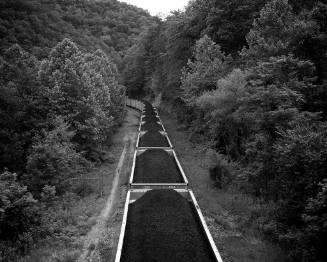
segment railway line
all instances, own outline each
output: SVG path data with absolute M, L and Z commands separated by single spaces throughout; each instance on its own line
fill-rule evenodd
M 152 261 L 163 262 L 196 262 L 223 262 L 211 235 L 190 185 L 176 154 L 156 108 L 147 102 L 142 102 L 127 98 L 126 105 L 142 112 L 133 162 L 126 199 L 123 218 L 116 255 L 115 262 L 148 262 Z

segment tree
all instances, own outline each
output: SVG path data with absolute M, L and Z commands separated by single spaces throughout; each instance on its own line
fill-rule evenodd
M 250 180 L 253 184 L 255 188 L 256 194 L 264 196 L 268 198 L 273 198 L 276 191 L 275 184 L 271 184 L 275 177 L 275 167 L 272 159 L 274 143 L 279 136 L 279 130 L 286 130 L 291 128 L 295 123 L 299 123 L 310 119 L 314 119 L 317 116 L 301 110 L 304 103 L 304 95 L 300 92 L 303 90 L 309 90 L 313 88 L 312 79 L 303 76 L 310 76 L 312 72 L 312 63 L 301 61 L 290 56 L 283 56 L 279 57 L 270 58 L 268 62 L 261 62 L 250 71 L 248 91 L 249 95 L 244 100 L 244 104 L 242 110 L 247 117 L 253 120 L 252 135 L 247 145 L 246 160 L 249 165 L 251 175 Z
M 279 227 L 279 238 L 283 245 L 290 248 L 290 256 L 296 259 L 300 258 L 306 261 L 324 261 L 326 257 L 325 249 L 321 244 L 326 238 L 326 225 L 323 224 L 326 219 L 326 206 L 325 187 L 320 187 L 327 177 L 327 131 L 325 123 L 306 123 L 304 122 L 287 131 L 281 132 L 281 136 L 274 147 L 274 155 L 275 161 L 278 165 L 276 172 L 276 185 L 278 185 L 278 189 L 279 209 L 277 213 L 277 220 Z
M 204 32 L 207 34 L 217 43 L 221 46 L 223 51 L 228 54 L 236 55 L 246 44 L 246 36 L 251 28 L 254 18 L 257 17 L 260 10 L 268 0 L 223 0 L 225 1 L 196 1 L 201 5 L 209 4 L 210 8 L 205 12 L 205 17 L 201 20 L 206 22 Z
M 18 45 L 14 45 L 4 52 L 4 57 L 0 57 L 0 115 L 1 119 L 0 124 L 0 170 L 6 167 L 20 174 L 24 171 L 26 154 L 32 138 L 38 130 L 46 125 L 45 121 L 46 107 L 42 89 L 37 79 L 37 73 L 39 65 L 39 61 L 32 55 L 26 52 Z
M 127 88 L 129 96 L 134 97 L 139 97 L 144 95 L 145 75 L 145 69 L 144 71 L 145 63 L 145 52 L 143 44 L 136 44 L 127 51 L 125 56 L 123 60 L 124 68 L 122 73 L 123 79 L 123 83 Z
M 109 141 L 113 131 L 113 127 L 120 122 L 123 115 L 123 104 L 124 88 L 118 84 L 117 79 L 118 75 L 116 67 L 103 52 L 97 51 L 93 54 L 85 54 L 79 50 L 75 44 L 69 39 L 65 39 L 52 50 L 48 60 L 43 61 L 39 73 L 39 77 L 42 84 L 46 86 L 54 116 L 59 115 L 64 116 L 75 133 L 73 139 L 78 145 L 78 151 L 86 151 L 88 157 L 94 158 L 94 155 L 102 144 Z
M 327 241 L 327 230 L 326 226 L 327 220 L 327 179 L 324 179 L 322 183 L 319 184 L 320 189 L 316 197 L 310 198 L 305 208 L 305 212 L 303 216 L 303 219 L 306 224 L 305 234 L 304 239 L 306 245 L 303 249 L 306 251 L 305 255 L 306 259 L 310 260 L 309 259 L 321 262 L 327 259 L 327 254 L 323 244 Z
M 295 54 L 299 57 L 304 60 L 309 60 L 313 62 L 316 68 L 316 74 L 317 78 L 316 80 L 317 90 L 312 96 L 310 100 L 309 111 L 321 111 L 323 114 L 323 118 L 326 119 L 327 117 L 327 103 L 326 105 L 327 97 L 327 61 L 326 57 L 327 51 L 327 40 L 326 42 L 327 34 L 327 25 L 325 17 L 327 16 L 327 4 L 320 2 L 316 4 L 309 14 L 313 22 L 317 24 L 317 30 L 303 40 L 295 50 Z
M 216 85 L 216 89 L 206 92 L 195 100 L 197 105 L 209 115 L 208 120 L 211 131 L 210 133 L 213 140 L 213 147 L 219 152 L 225 154 L 234 159 L 239 159 L 245 152 L 245 144 L 248 134 L 248 130 L 251 125 L 251 119 L 247 119 L 245 115 L 239 112 L 241 107 L 243 106 L 243 102 L 248 93 L 246 89 L 247 81 L 247 73 L 242 71 L 239 69 L 235 69 L 225 77 L 218 80 Z
M 272 0 L 266 4 L 260 12 L 260 17 L 254 20 L 252 28 L 246 37 L 248 46 L 247 48 L 243 48 L 241 55 L 244 61 L 248 64 L 252 64 L 258 61 L 265 61 L 271 57 L 285 55 L 293 52 L 297 46 L 299 42 L 312 33 L 315 29 L 315 24 L 310 21 L 307 21 L 296 16 L 293 11 L 287 0 Z
M 221 50 L 220 46 L 213 42 L 208 36 L 205 36 L 196 42 L 193 55 L 194 57 L 194 61 L 189 60 L 186 67 L 183 71 L 181 81 L 182 82 L 181 87 L 183 91 L 183 98 L 185 102 L 191 105 L 194 105 L 196 99 L 202 94 L 206 91 L 214 90 L 217 80 L 227 74 L 230 69 L 231 58 L 225 55 Z
M 55 186 L 59 194 L 65 192 L 69 187 L 69 179 L 73 178 L 75 175 L 82 171 L 83 163 L 85 167 L 85 161 L 80 154 L 76 152 L 75 147 L 71 142 L 75 132 L 69 131 L 69 127 L 62 118 L 58 117 L 52 122 L 53 129 L 49 131 L 44 130 L 42 134 L 35 137 L 28 157 L 26 169 L 27 169 L 27 173 L 24 177 L 24 182 L 35 195 L 39 196 L 45 186 Z
M 40 214 L 37 205 L 37 201 L 33 198 L 32 194 L 28 191 L 26 186 L 21 186 L 17 180 L 17 175 L 7 171 L 0 174 L 0 259 L 6 261 L 13 261 L 21 254 L 27 251 L 29 247 L 33 244 L 37 236 L 37 229 L 40 225 Z
M 99 50 L 94 53 L 86 55 L 84 59 L 85 63 L 83 69 L 82 83 L 85 85 L 85 89 L 90 90 L 90 94 L 86 100 L 86 102 L 93 111 L 92 121 L 94 126 L 93 129 L 97 130 L 98 137 L 93 139 L 97 145 L 108 143 L 113 133 L 114 127 L 120 123 L 124 115 L 124 105 L 123 101 L 125 93 L 125 88 L 118 84 L 118 72 L 115 64 L 102 52 Z
M 56 0 L 52 1 L 42 0 L 2 0 L 0 4 L 0 32 L 2 40 L 0 44 L 0 53 L 12 45 L 16 43 L 39 58 L 44 58 L 49 55 L 49 52 L 54 45 L 65 37 L 68 37 L 84 49 L 91 53 L 100 48 L 108 55 L 112 49 L 123 53 L 136 42 L 138 34 L 142 32 L 144 28 L 153 24 L 155 20 L 149 13 L 139 8 L 117 1 L 104 1 L 90 2 L 86 0 L 76 1 L 68 1 Z

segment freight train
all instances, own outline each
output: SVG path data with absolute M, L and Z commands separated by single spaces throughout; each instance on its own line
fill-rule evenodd
M 129 189 L 127 193 L 121 230 L 116 254 L 115 262 L 206 262 L 223 262 L 220 254 L 214 242 L 195 197 L 165 129 L 162 123 L 157 109 L 147 102 L 127 99 L 126 105 L 140 111 L 141 115 L 137 141 L 129 184 Z

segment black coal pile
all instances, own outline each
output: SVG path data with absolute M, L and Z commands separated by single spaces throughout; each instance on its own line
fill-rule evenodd
M 182 175 L 180 173 L 177 164 L 174 159 L 174 157 L 164 150 L 158 149 L 150 149 L 137 156 L 134 177 L 134 183 L 183 183 Z
M 153 190 L 148 192 L 134 203 L 130 204 L 121 260 L 123 262 L 211 262 L 215 261 L 212 251 L 203 231 L 195 210 L 190 202 L 173 190 Z
M 169 147 L 169 145 L 168 141 L 165 136 L 158 132 L 147 132 L 142 136 L 140 137 L 139 144 L 140 147 Z
M 155 115 L 145 115 L 147 116 L 143 117 L 143 121 L 150 122 L 157 122 L 161 120 Z
M 149 132 L 163 131 L 162 126 L 156 122 L 152 122 L 153 121 L 149 122 L 145 122 L 141 127 L 141 131 L 151 131 Z

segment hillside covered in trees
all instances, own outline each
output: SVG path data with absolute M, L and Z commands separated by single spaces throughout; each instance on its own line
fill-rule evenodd
M 67 239 L 72 238 L 72 226 L 76 221 L 76 215 L 70 210 L 84 202 L 80 199 L 92 192 L 92 183 L 76 180 L 109 157 L 112 136 L 125 117 L 125 87 L 119 83 L 120 76 L 117 68 L 125 51 L 135 43 L 140 32 L 153 23 L 154 19 L 144 10 L 116 1 L 60 0 L 5 0 L 0 2 L 0 193 L 0 261 L 19 261 L 43 240 L 53 241 L 55 237 L 67 246 Z M 36 261 L 32 258 L 26 261 Z
M 0 34 L 1 38 L 0 47 L 0 52 L 2 53 L 13 44 L 18 44 L 25 50 L 40 58 L 47 56 L 52 48 L 65 37 L 69 38 L 86 51 L 94 51 L 101 48 L 106 54 L 122 52 L 134 44 L 140 32 L 153 23 L 154 19 L 145 10 L 115 0 L 99 1 L 73 0 L 4 0 L 0 2 Z
M 250 195 L 259 200 L 270 204 L 271 210 L 264 217 L 253 213 L 253 220 L 269 239 L 277 243 L 287 252 L 289 261 L 326 261 L 327 255 L 325 244 L 327 240 L 327 121 L 327 1 L 247 0 L 196 0 L 190 2 L 185 11 L 172 13 L 165 21 L 159 21 L 143 33 L 139 41 L 128 50 L 123 60 L 123 81 L 129 95 L 135 97 L 153 97 L 162 96 L 163 104 L 172 106 L 181 124 L 188 130 L 191 140 L 204 145 L 214 153 L 210 174 L 219 187 L 235 189 Z
M 241 192 L 270 208 L 262 212 L 255 209 L 251 215 L 251 221 L 269 241 L 275 242 L 287 253 L 289 261 L 322 262 L 327 260 L 325 245 L 327 241 L 327 26 L 327 2 L 322 0 L 194 0 L 189 2 L 184 12 L 172 12 L 164 21 L 153 17 L 143 10 L 115 0 L 1 0 L 0 6 L 0 261 L 36 261 L 27 258 L 31 250 L 43 242 L 60 241 L 62 248 L 71 244 L 75 230 L 83 231 L 87 227 L 77 222 L 77 215 L 69 213 L 79 200 L 91 192 L 90 184 L 76 182 L 78 178 L 106 159 L 113 135 L 125 117 L 124 98 L 126 94 L 136 98 L 162 98 L 163 107 L 172 108 L 182 128 L 189 136 L 190 140 L 204 147 L 210 155 L 209 175 L 220 189 Z M 73 261 L 78 254 L 59 255 L 45 261 Z

